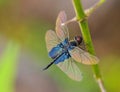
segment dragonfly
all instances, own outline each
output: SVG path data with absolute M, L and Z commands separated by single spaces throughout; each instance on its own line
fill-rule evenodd
M 82 79 L 82 74 L 75 61 L 76 61 L 83 64 L 90 65 L 97 64 L 99 60 L 96 56 L 92 55 L 89 53 L 80 48 L 79 45 L 80 45 L 82 41 L 82 37 L 80 36 L 76 36 L 75 35 L 74 40 L 69 40 L 69 34 L 68 30 L 67 25 L 62 25 L 62 23 L 65 23 L 67 19 L 66 14 L 64 11 L 61 11 L 58 16 L 57 18 L 56 25 L 56 29 L 55 27 L 56 32 L 52 30 L 48 30 L 46 33 L 45 37 L 47 50 L 49 54 L 50 58 L 54 59 L 53 60 L 50 64 L 43 69 L 44 70 L 48 69 L 51 65 L 56 64 L 64 73 L 68 75 L 68 77 L 69 77 L 74 80 L 79 81 Z

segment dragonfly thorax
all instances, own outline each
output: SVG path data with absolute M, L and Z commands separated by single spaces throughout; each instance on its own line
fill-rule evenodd
M 70 41 L 70 45 L 72 46 L 76 46 L 80 45 L 82 41 L 82 37 L 80 36 L 76 36 L 75 35 L 74 40 Z

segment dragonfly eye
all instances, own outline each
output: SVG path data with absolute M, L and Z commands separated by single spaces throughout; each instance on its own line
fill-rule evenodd
M 74 39 L 78 44 L 79 46 L 82 41 L 82 37 L 80 36 L 75 36 Z

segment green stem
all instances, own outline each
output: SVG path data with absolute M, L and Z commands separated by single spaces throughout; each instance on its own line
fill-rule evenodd
M 84 11 L 82 7 L 81 0 L 72 0 L 73 2 L 73 4 L 75 11 L 77 19 L 77 20 L 81 20 L 83 21 L 78 21 L 82 34 L 84 41 L 84 42 L 86 46 L 87 51 L 88 49 L 88 52 L 94 55 L 95 55 L 95 51 L 93 46 L 90 33 L 88 25 L 88 21 L 86 19 L 86 13 L 85 15 Z M 99 66 L 98 64 L 94 65 L 93 66 L 94 74 L 98 84 L 101 90 L 101 92 L 105 92 L 105 90 L 102 80 L 100 71 Z M 100 0 L 102 1 L 104 0 Z

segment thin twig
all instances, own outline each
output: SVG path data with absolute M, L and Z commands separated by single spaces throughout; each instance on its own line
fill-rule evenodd
M 99 7 L 105 2 L 105 0 L 101 0 L 94 5 L 88 9 L 85 10 L 85 14 L 88 16 L 89 16 Z
M 100 78 L 98 79 L 97 80 L 98 84 L 101 90 L 101 92 L 106 92 L 105 88 L 104 87 L 103 82 Z

